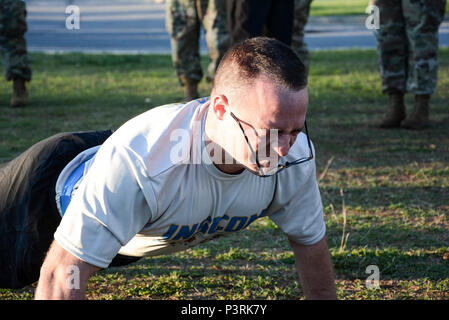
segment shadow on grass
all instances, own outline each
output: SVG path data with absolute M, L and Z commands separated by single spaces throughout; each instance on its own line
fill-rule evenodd
M 364 226 L 353 224 L 349 222 L 345 229 L 345 235 L 349 234 L 346 247 L 348 248 L 361 247 L 372 250 L 383 248 L 393 248 L 397 251 L 401 250 L 402 254 L 410 250 L 415 250 L 414 252 L 418 254 L 422 250 L 426 251 L 443 246 L 449 246 L 449 238 L 445 227 L 415 228 L 412 226 L 401 226 L 398 221 L 396 224 L 377 226 L 366 225 Z M 327 239 L 330 248 L 341 248 L 342 228 L 341 226 L 332 225 L 328 227 Z
M 358 248 L 360 249 L 345 250 L 331 249 L 332 260 L 334 264 L 335 272 L 339 279 L 363 279 L 367 278 L 366 269 L 369 265 L 375 265 L 379 268 L 382 280 L 393 279 L 398 279 L 406 280 L 426 278 L 433 280 L 439 280 L 447 278 L 447 271 L 449 267 L 449 260 L 443 257 L 445 253 L 449 252 L 448 248 L 424 251 L 404 251 L 394 248 L 380 248 L 376 249 Z M 237 259 L 225 262 L 218 262 L 211 258 L 197 258 L 193 259 L 184 257 L 162 258 L 145 258 L 126 267 L 115 267 L 101 271 L 102 275 L 121 273 L 126 277 L 141 276 L 160 276 L 169 275 L 173 272 L 178 272 L 181 277 L 192 279 L 208 277 L 223 276 L 239 277 L 244 276 L 251 278 L 269 276 L 281 282 L 283 278 L 296 278 L 293 254 L 277 261 L 269 261 L 256 257 L 250 261 L 243 259 Z
M 311 137 L 316 146 L 318 163 L 322 168 L 328 159 L 335 157 L 332 169 L 366 167 L 402 167 L 417 162 L 421 163 L 444 162 L 449 162 L 449 118 L 442 118 L 432 129 L 421 131 L 410 131 L 401 129 L 389 130 L 377 129 L 375 120 L 369 119 L 351 123 L 339 123 L 337 118 L 331 122 L 324 122 L 319 125 L 312 122 L 310 133 Z M 326 130 L 320 130 L 320 126 L 325 126 Z
M 449 189 L 446 187 L 427 186 L 423 187 L 412 186 L 408 187 L 392 187 L 369 186 L 356 188 L 344 187 L 344 196 L 346 205 L 353 207 L 360 207 L 367 211 L 371 208 L 386 208 L 399 205 L 403 208 L 411 208 L 418 207 L 424 210 L 432 208 L 437 208 L 441 206 L 449 205 Z M 331 203 L 338 209 L 342 201 L 340 192 L 340 188 L 322 186 L 321 189 L 324 203 Z
M 378 267 L 380 271 L 380 276 L 382 280 L 391 279 L 402 279 L 407 280 L 425 278 L 435 280 L 446 279 L 449 266 L 449 261 L 443 258 L 443 253 L 433 252 L 405 252 L 398 249 L 353 249 L 355 250 L 339 252 L 336 250 L 332 254 L 332 259 L 337 274 L 341 275 L 350 279 L 363 278 L 367 278 L 366 269 L 369 265 L 374 265 Z

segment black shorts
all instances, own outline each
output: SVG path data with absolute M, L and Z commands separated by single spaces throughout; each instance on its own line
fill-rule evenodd
M 87 149 L 102 144 L 112 133 L 111 129 L 106 131 L 96 131 L 58 134 L 39 142 L 11 161 L 0 166 L 0 288 L 21 288 L 38 280 L 41 266 L 46 253 L 53 239 L 54 234 L 60 222 L 61 218 L 56 205 L 55 194 L 55 185 L 61 171 L 68 163 L 81 152 Z M 117 255 L 111 266 L 128 264 L 139 259 L 125 257 Z

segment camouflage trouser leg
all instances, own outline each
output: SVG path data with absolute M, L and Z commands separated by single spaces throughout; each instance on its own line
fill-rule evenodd
M 201 25 L 203 25 L 210 54 L 210 63 L 208 67 L 208 77 L 213 79 L 217 67 L 222 57 L 229 46 L 230 42 L 226 24 L 225 7 L 224 9 L 225 2 L 221 0 L 167 0 L 167 12 L 166 27 L 171 37 L 172 55 L 173 63 L 178 76 L 184 75 L 188 78 L 195 80 L 200 81 L 203 75 L 200 62 L 199 45 L 200 31 Z
M 205 31 L 205 38 L 209 50 L 210 62 L 207 69 L 207 76 L 210 80 L 214 78 L 216 70 L 221 60 L 231 43 L 231 39 L 227 27 L 226 14 L 226 2 L 222 0 L 203 0 L 201 3 L 201 8 L 198 8 L 199 16 Z
M 432 94 L 436 87 L 438 66 L 437 62 L 438 40 L 438 28 L 444 16 L 445 1 L 439 0 L 376 0 L 374 4 L 380 8 L 380 28 L 376 34 L 378 42 L 379 66 L 382 82 L 382 90 L 385 94 L 392 90 L 407 91 L 417 94 Z
M 379 59 L 379 68 L 382 81 L 382 91 L 385 93 L 392 90 L 397 90 L 405 93 L 406 87 L 408 56 L 408 47 L 405 30 L 405 23 L 402 12 L 401 0 L 376 0 L 375 5 L 379 7 L 380 17 L 380 29 L 376 32 L 378 46 L 377 48 Z
M 446 1 L 440 0 L 426 0 L 422 1 L 412 0 L 403 0 L 402 4 L 406 26 L 406 30 L 409 46 L 409 59 L 407 85 L 407 91 L 420 95 L 429 94 L 433 94 L 436 89 L 437 84 L 438 64 L 437 56 L 438 52 L 438 30 L 444 16 Z
M 5 71 L 6 78 L 8 81 L 13 79 L 19 77 L 27 81 L 31 81 L 31 71 L 29 59 L 27 52 L 26 39 L 25 41 L 24 35 L 27 30 L 26 17 L 26 12 L 25 3 L 20 0 L 0 0 L 0 43 Z
M 194 80 L 200 81 L 203 75 L 200 62 L 199 46 L 200 28 L 200 22 L 197 13 L 196 4 L 196 0 L 167 0 L 167 9 L 166 26 L 171 38 L 171 46 L 173 65 L 178 77 L 182 75 Z
M 294 21 L 293 26 L 292 41 L 291 46 L 293 50 L 297 53 L 302 60 L 308 71 L 310 62 L 309 61 L 309 52 L 306 44 L 304 41 L 305 29 L 308 19 L 312 0 L 295 0 L 294 9 Z

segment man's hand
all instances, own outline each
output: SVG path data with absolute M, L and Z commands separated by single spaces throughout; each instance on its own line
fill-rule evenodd
M 329 252 L 325 238 L 324 238 L 314 245 L 302 245 L 290 240 L 289 241 L 295 256 L 296 267 L 301 280 L 305 295 L 307 299 L 317 299 L 321 300 L 328 299 L 336 299 L 336 295 L 335 282 L 332 265 Z
M 55 241 L 54 241 L 41 268 L 39 282 L 35 294 L 35 299 L 39 300 L 44 299 L 72 299 L 74 300 L 85 299 L 85 295 L 87 284 L 89 277 L 102 268 L 100 268 L 87 263 L 79 259 L 64 249 Z M 78 278 L 80 283 L 73 283 L 73 281 L 78 282 Z

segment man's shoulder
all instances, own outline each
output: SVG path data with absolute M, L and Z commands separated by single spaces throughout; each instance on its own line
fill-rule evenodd
M 188 137 L 189 142 L 193 132 L 201 121 L 201 108 L 207 100 L 203 98 L 192 101 L 186 104 L 169 104 L 154 108 L 131 119 L 121 126 L 110 138 L 104 146 L 105 148 L 125 151 L 142 164 L 148 175 L 152 176 L 156 175 L 185 160 L 181 158 L 172 156 L 174 151 L 180 143 L 179 138 L 179 132 Z
M 160 131 L 165 131 L 169 128 L 177 127 L 182 128 L 191 122 L 203 104 L 208 101 L 207 98 L 203 98 L 184 103 L 176 103 L 168 104 L 153 108 L 132 118 L 122 125 L 113 135 L 119 136 L 123 139 L 131 139 L 135 136 L 140 136 L 147 133 L 155 138 Z

